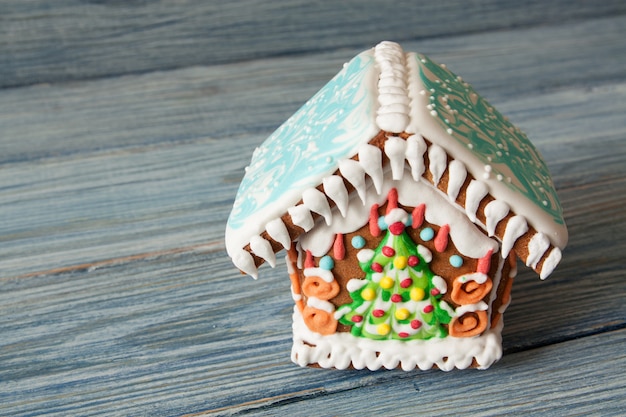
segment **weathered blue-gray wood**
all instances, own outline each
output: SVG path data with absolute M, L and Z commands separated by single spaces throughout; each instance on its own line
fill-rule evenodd
M 626 330 L 616 331 L 551 346 L 538 352 L 533 350 L 505 357 L 497 366 L 497 379 L 486 373 L 468 373 L 456 371 L 446 374 L 432 372 L 422 375 L 404 374 L 399 371 L 390 372 L 383 378 L 362 378 L 355 387 L 335 387 L 332 376 L 320 387 L 300 393 L 296 396 L 279 396 L 255 403 L 215 410 L 224 414 L 236 415 L 243 411 L 255 410 L 255 414 L 261 416 L 287 415 L 292 416 L 323 416 L 338 415 L 345 416 L 378 415 L 408 416 L 423 415 L 470 415 L 481 416 L 526 415 L 558 416 L 569 415 L 623 415 L 626 395 L 626 385 L 621 374 L 626 366 L 626 354 L 623 349 L 626 344 Z M 616 350 L 616 356 L 608 358 L 599 353 L 598 346 L 607 346 Z M 312 374 L 319 371 L 311 370 L 304 373 Z M 214 414 L 209 411 L 198 415 Z
M 264 138 L 329 80 L 353 55 L 361 51 L 360 47 L 295 57 L 253 61 L 236 64 L 194 68 L 66 84 L 44 85 L 4 90 L 0 96 L 0 137 L 5 138 L 0 144 L 0 163 L 4 164 L 48 157 L 69 157 L 77 153 L 188 141 L 208 138 L 233 140 L 244 134 L 257 134 Z M 623 42 L 626 16 L 574 22 L 538 30 L 526 28 L 500 32 L 495 35 L 491 32 L 442 39 L 438 38 L 402 43 L 406 49 L 425 53 L 462 75 L 484 96 L 499 107 L 512 99 L 528 98 L 526 111 L 534 118 L 545 121 L 543 126 L 559 134 L 570 126 L 541 115 L 547 109 L 535 95 L 558 91 L 565 95 L 565 100 L 580 101 L 592 96 L 598 87 L 620 88 L 626 66 L 626 46 Z M 545 105 L 553 106 L 563 100 L 558 97 Z M 508 114 L 514 121 L 521 123 L 516 114 Z M 541 140 L 543 136 L 532 133 L 535 140 Z
M 254 0 L 224 1 L 189 0 L 185 1 L 56 0 L 52 6 L 47 0 L 8 0 L 0 3 L 0 86 L 13 86 L 91 78 L 255 59 L 269 56 L 294 55 L 344 47 L 365 48 L 383 39 L 405 40 L 464 35 L 475 32 L 495 31 L 513 27 L 555 24 L 595 17 L 613 16 L 626 13 L 626 4 L 621 0 L 607 0 L 600 2 L 577 1 L 523 2 L 493 0 L 432 2 L 400 1 L 320 1 L 292 0 L 288 2 L 266 2 Z
M 626 407 L 625 347 L 626 287 L 623 256 L 626 246 L 626 42 L 624 2 L 472 2 L 473 13 L 454 2 L 416 3 L 382 6 L 372 2 L 344 3 L 344 10 L 319 2 L 275 4 L 256 2 L 13 2 L 0 3 L 0 87 L 0 94 L 0 415 L 288 415 L 460 415 L 620 415 Z M 504 359 L 486 372 L 339 372 L 298 368 L 289 362 L 292 303 L 284 267 L 262 269 L 258 282 L 238 275 L 225 255 L 222 231 L 243 170 L 254 147 L 336 72 L 342 62 L 384 37 L 401 40 L 406 49 L 424 52 L 458 72 L 527 132 L 544 155 L 554 177 L 572 236 L 561 265 L 546 282 L 521 265 L 513 291 L 513 303 L 505 315 Z
M 155 407 L 159 415 L 176 415 L 217 408 L 257 408 L 258 404 L 247 405 L 266 398 L 306 400 L 311 394 L 330 394 L 372 385 L 381 391 L 380 408 L 398 378 L 405 384 L 417 383 L 439 394 L 442 402 L 450 395 L 449 384 L 459 384 L 512 385 L 493 400 L 496 404 L 526 384 L 533 384 L 533 391 L 523 391 L 525 397 L 542 387 L 552 393 L 555 379 L 543 380 L 533 375 L 550 373 L 551 363 L 563 373 L 572 379 L 560 382 L 564 396 L 576 386 L 578 378 L 592 371 L 589 383 L 594 389 L 610 380 L 613 389 L 626 389 L 621 370 L 625 357 L 622 332 L 610 337 L 585 341 L 589 335 L 624 327 L 625 303 L 605 295 L 625 289 L 622 283 L 596 272 L 573 283 L 561 277 L 543 283 L 527 272 L 520 276 L 513 293 L 514 303 L 506 315 L 505 340 L 506 360 L 488 371 L 410 373 L 302 370 L 289 362 L 291 301 L 285 272 L 271 269 L 261 281 L 234 277 L 222 250 L 204 253 L 162 257 L 56 275 L 2 282 L 0 326 L 3 334 L 0 356 L 0 415 L 14 415 L 44 410 L 52 414 L 119 414 L 135 415 Z M 464 396 L 449 406 L 471 411 Z M 581 344 L 559 343 L 564 340 L 583 338 Z M 539 403 L 526 403 L 526 407 L 540 411 Z M 603 379 L 593 382 L 597 372 L 606 373 Z M 393 401 L 388 401 L 389 411 L 395 410 Z M 624 401 L 623 396 L 615 398 L 614 402 Z M 539 347 L 553 344 L 547 351 Z

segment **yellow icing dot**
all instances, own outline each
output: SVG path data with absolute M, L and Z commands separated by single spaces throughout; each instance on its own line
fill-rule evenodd
M 425 295 L 425 291 L 420 288 L 416 287 L 412 289 L 411 288 L 410 295 L 411 300 L 416 301 L 420 301 L 424 299 Z
M 402 269 L 406 268 L 407 264 L 407 257 L 403 256 L 397 256 L 394 260 L 393 264 L 396 269 Z
M 371 288 L 366 288 L 361 292 L 361 296 L 364 300 L 369 301 L 371 301 L 375 299 L 376 297 L 376 292 Z
M 388 276 L 384 276 L 380 281 L 380 286 L 384 289 L 388 289 L 393 287 L 394 283 L 394 279 Z
M 384 323 L 377 326 L 377 332 L 378 334 L 383 336 L 389 334 L 389 333 L 391 330 L 391 328 L 389 324 Z
M 395 317 L 399 320 L 403 320 L 407 319 L 410 315 L 410 314 L 409 310 L 405 308 L 401 308 L 401 309 L 395 311 Z

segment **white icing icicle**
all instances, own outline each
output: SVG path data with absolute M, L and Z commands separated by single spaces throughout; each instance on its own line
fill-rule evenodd
M 310 188 L 303 192 L 302 200 L 303 198 L 303 205 L 307 207 L 311 211 L 321 215 L 324 219 L 327 225 L 330 225 L 332 221 L 332 217 L 331 210 L 325 195 L 320 191 L 315 188 Z
M 488 191 L 487 186 L 483 183 L 476 180 L 472 180 L 468 186 L 466 193 L 465 208 L 466 213 L 471 222 L 476 222 L 476 213 L 478 209 L 479 205 L 483 198 L 487 195 Z
M 334 175 L 324 178 L 323 183 L 324 191 L 327 196 L 334 202 L 342 216 L 345 217 L 348 208 L 349 196 L 342 178 L 336 175 Z
M 406 141 L 406 158 L 411 168 L 411 174 L 414 180 L 417 182 L 424 172 L 425 169 L 423 155 L 427 147 L 422 135 L 411 135 Z
M 381 151 L 378 147 L 367 144 L 360 147 L 358 157 L 359 155 L 359 162 L 365 171 L 372 179 L 377 193 L 380 194 L 382 189 L 383 180 L 382 157 Z
M 531 239 L 528 244 L 527 248 L 529 253 L 527 258 L 525 262 L 526 265 L 531 267 L 534 269 L 547 249 L 550 247 L 550 242 L 548 237 L 542 233 L 536 233 Z
M 513 247 L 518 238 L 528 231 L 528 226 L 526 220 L 523 216 L 517 215 L 511 218 L 510 218 L 506 226 L 505 232 L 502 241 L 502 256 L 504 257 L 508 256 L 509 253 Z
M 305 232 L 310 230 L 314 225 L 314 221 L 311 214 L 310 210 L 306 206 L 302 205 L 298 205 L 288 209 L 288 212 L 291 217 L 293 223 L 297 226 L 301 227 Z
M 505 203 L 499 200 L 494 200 L 487 204 L 484 211 L 486 218 L 486 223 L 487 231 L 489 236 L 493 236 L 498 223 L 509 213 L 509 206 Z
M 234 265 L 240 270 L 256 279 L 258 278 L 258 270 L 255 264 L 254 259 L 248 251 L 241 249 L 231 255 L 232 260 Z
M 443 148 L 437 145 L 431 145 L 428 153 L 429 159 L 429 169 L 433 177 L 433 182 L 435 186 L 438 184 L 442 176 L 446 169 L 447 165 L 447 157 L 446 153 Z
M 287 229 L 284 223 L 281 218 L 277 218 L 267 223 L 266 228 L 267 233 L 272 239 L 281 244 L 284 248 L 288 250 L 291 246 L 291 239 Z
M 362 202 L 365 203 L 366 199 L 366 195 L 365 178 L 364 179 L 365 172 L 362 166 L 358 162 L 351 159 L 345 159 L 340 161 L 339 162 L 339 169 L 343 177 L 354 186 Z
M 389 137 L 385 143 L 384 148 L 385 154 L 389 157 L 392 172 L 392 176 L 394 180 L 398 180 L 402 179 L 404 171 L 405 158 L 406 146 L 406 141 L 398 137 Z
M 376 46 L 374 54 L 377 65 L 380 72 L 378 87 L 378 101 L 380 105 L 377 112 L 376 122 L 380 129 L 385 131 L 399 133 L 404 131 L 409 121 L 409 101 L 406 90 L 406 69 L 404 52 L 398 44 L 390 42 L 382 42 Z
M 250 240 L 250 248 L 254 254 L 262 258 L 272 267 L 276 267 L 276 259 L 275 254 L 272 249 L 270 242 L 264 239 L 258 235 L 254 235 Z
M 467 174 L 466 168 L 463 163 L 457 160 L 452 160 L 448 167 L 449 177 L 448 182 L 447 193 L 449 197 L 452 201 L 455 201 L 461 188 L 465 181 Z
M 562 256 L 561 250 L 555 246 L 552 250 L 546 259 L 544 260 L 540 274 L 540 278 L 543 280 L 547 278 L 553 271 L 556 267 L 560 261 Z

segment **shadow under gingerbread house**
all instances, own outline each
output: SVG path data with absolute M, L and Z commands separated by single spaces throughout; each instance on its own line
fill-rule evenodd
M 294 301 L 292 360 L 302 366 L 312 365 L 325 368 L 420 369 L 486 368 L 501 357 L 502 314 L 507 307 L 518 257 L 545 279 L 556 267 L 568 238 L 562 210 L 545 163 L 525 135 L 484 100 L 468 84 L 445 67 L 418 53 L 405 53 L 398 44 L 385 42 L 353 58 L 340 72 L 255 151 L 236 198 L 226 231 L 227 250 L 237 268 L 255 277 L 262 262 L 275 266 L 275 254 L 285 248 Z

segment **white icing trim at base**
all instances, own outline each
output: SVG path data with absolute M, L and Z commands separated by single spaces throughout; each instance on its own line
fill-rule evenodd
M 293 362 L 303 367 L 312 364 L 317 364 L 323 368 L 347 369 L 350 365 L 357 369 L 377 370 L 382 368 L 393 369 L 399 367 L 406 371 L 416 369 L 427 370 L 435 366 L 444 371 L 449 371 L 455 368 L 462 369 L 468 368 L 475 358 L 479 369 L 485 369 L 502 357 L 501 337 L 502 319 L 498 325 L 479 336 L 468 338 L 456 338 L 451 336 L 426 340 L 401 341 L 391 340 L 380 341 L 354 336 L 350 333 L 340 332 L 325 336 L 311 331 L 307 328 L 297 307 L 294 307 L 293 322 L 293 344 L 291 358 Z

